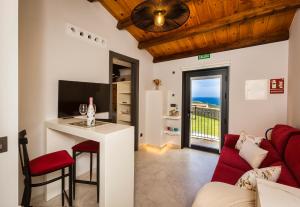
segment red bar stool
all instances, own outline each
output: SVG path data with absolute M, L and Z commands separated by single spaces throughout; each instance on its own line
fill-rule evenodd
M 70 206 L 72 206 L 72 168 L 74 161 L 67 151 L 64 150 L 51 153 L 41 156 L 30 161 L 29 158 L 27 148 L 28 140 L 26 137 L 26 131 L 24 130 L 19 133 L 19 152 L 22 169 L 23 174 L 25 177 L 24 181 L 25 187 L 22 199 L 22 206 L 29 207 L 31 198 L 31 191 L 32 187 L 37 187 L 51 183 L 56 181 L 61 180 L 62 185 L 61 186 L 62 206 L 64 206 L 65 195 Z M 38 176 L 42 176 L 59 170 L 61 170 L 61 176 L 41 183 L 32 183 L 32 177 Z M 68 196 L 65 190 L 65 177 L 69 176 L 69 194 Z M 69 173 L 65 175 L 65 168 L 69 168 Z
M 74 164 L 73 179 L 73 196 L 75 200 L 76 187 L 76 183 L 89 184 L 98 186 L 97 187 L 97 202 L 99 202 L 99 183 L 100 185 L 99 176 L 99 165 L 100 157 L 99 150 L 100 152 L 99 146 L 99 142 L 89 140 L 82 142 L 72 147 L 73 153 L 73 158 L 75 162 Z M 83 153 L 89 153 L 90 155 L 90 179 L 89 181 L 76 179 L 76 157 Z M 97 160 L 97 167 L 96 178 L 96 182 L 92 181 L 93 158 L 93 154 L 96 154 Z

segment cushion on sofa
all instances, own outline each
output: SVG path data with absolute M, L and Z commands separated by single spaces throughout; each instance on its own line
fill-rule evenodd
M 222 150 L 220 155 L 219 162 L 225 163 L 225 164 L 233 167 L 243 171 L 247 171 L 252 169 L 252 167 L 248 164 L 246 160 L 245 160 L 239 155 L 239 151 L 233 148 L 231 148 L 224 146 Z
M 289 170 L 283 162 L 279 161 L 279 162 L 274 163 L 270 166 L 281 166 L 281 173 L 277 181 L 277 183 L 278 183 L 294 187 L 299 187 L 299 185 L 296 180 L 293 176 Z
M 239 155 L 250 164 L 252 168 L 258 168 L 261 164 L 263 160 L 264 160 L 268 153 L 269 152 L 259 147 L 251 140 L 247 138 L 245 142 L 243 143 L 239 152 Z
M 245 142 L 247 141 L 245 140 L 249 140 L 251 141 L 258 146 L 259 146 L 261 141 L 263 141 L 261 140 L 265 138 L 261 137 L 260 137 L 252 135 L 247 134 L 244 132 L 242 132 L 235 146 L 235 149 L 240 150 Z
M 270 166 L 274 163 L 281 161 L 281 159 L 278 153 L 274 148 L 270 142 L 270 141 L 267 140 L 265 139 L 260 143 L 260 147 L 265 150 L 269 152 L 268 153 L 266 157 L 261 164 L 259 168 L 264 168 Z
M 293 135 L 288 142 L 287 146 L 285 150 L 285 162 L 288 168 L 293 175 L 296 179 L 299 184 L 300 184 L 300 135 Z
M 284 150 L 290 137 L 294 132 L 298 132 L 298 130 L 290 126 L 286 125 L 282 125 L 278 124 L 280 125 L 275 125 L 275 126 L 272 131 L 271 136 L 271 142 L 272 144 L 279 153 L 282 157 L 284 153 Z
M 257 182 L 256 179 L 258 178 L 263 179 L 274 182 L 277 182 L 281 172 L 281 166 L 272 166 L 274 167 L 270 167 L 258 169 L 257 168 L 246 172 L 241 178 L 237 181 L 236 186 L 240 187 L 240 188 L 249 190 L 256 191 Z
M 235 185 L 238 180 L 246 171 L 241 170 L 227 165 L 219 161 L 214 172 L 212 179 L 213 182 L 223 182 L 228 184 Z
M 232 148 L 235 148 L 235 146 L 240 136 L 241 135 L 230 134 L 226 134 L 224 140 L 225 140 L 224 142 L 224 146 Z
M 193 207 L 221 207 L 219 206 L 226 207 L 254 207 L 255 205 L 255 192 L 242 189 L 241 189 L 235 186 L 229 185 L 224 183 L 216 182 L 212 182 L 207 184 L 202 188 L 200 190 L 197 194 L 196 198 L 192 206 Z

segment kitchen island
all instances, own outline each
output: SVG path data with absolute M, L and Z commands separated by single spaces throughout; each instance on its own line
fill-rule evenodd
M 98 126 L 88 128 L 76 123 L 83 122 L 83 119 L 73 118 L 69 119 L 57 119 L 46 121 L 46 151 L 49 153 L 60 150 L 67 150 L 71 155 L 72 153 L 71 147 L 76 144 L 85 140 L 91 140 L 100 142 L 100 199 L 99 206 L 104 207 L 134 207 L 134 127 L 130 126 L 104 122 L 98 122 Z M 46 201 L 60 194 L 61 182 L 56 182 L 46 186 Z M 81 160 L 77 163 L 77 174 L 78 176 L 89 171 L 89 160 L 87 156 L 86 157 L 82 156 Z M 58 174 L 53 173 L 48 175 L 47 176 L 47 180 L 58 175 Z M 68 185 L 66 182 L 66 188 Z

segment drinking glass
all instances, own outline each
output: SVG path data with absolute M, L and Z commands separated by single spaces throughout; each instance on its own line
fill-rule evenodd
M 87 114 L 87 108 L 88 110 L 87 104 L 80 104 L 79 109 L 79 113 L 83 116 Z

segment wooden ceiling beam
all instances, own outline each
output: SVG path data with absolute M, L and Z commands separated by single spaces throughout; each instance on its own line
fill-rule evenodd
M 190 37 L 208 32 L 227 27 L 234 24 L 239 24 L 243 22 L 253 20 L 267 16 L 292 10 L 295 10 L 300 7 L 300 0 L 283 0 L 278 2 L 270 3 L 262 7 L 257 8 L 238 13 L 218 19 L 214 20 L 214 21 L 192 27 L 185 30 L 177 33 L 164 35 L 154 38 L 140 42 L 138 46 L 140 49 L 144 49 L 155 46 L 189 37 Z
M 213 48 L 204 48 L 196 49 L 191 51 L 187 51 L 180 53 L 157 57 L 154 58 L 153 61 L 155 63 L 179 59 L 205 54 L 220 52 L 237 49 L 253 46 L 282 41 L 290 39 L 289 38 L 289 31 L 284 31 L 286 32 L 282 32 L 272 33 L 271 35 L 258 38 L 255 39 L 251 38 L 242 39 L 236 42 L 232 43 L 228 43 L 220 45 L 218 45 Z
M 128 27 L 134 24 L 133 23 L 131 20 L 131 16 L 129 16 L 125 18 L 119 21 L 118 20 L 117 28 L 120 30 L 126 29 Z M 193 0 L 183 0 L 183 2 L 188 3 L 192 1 Z
M 134 23 L 131 21 L 131 17 L 126 17 L 125 19 L 118 21 L 117 28 L 120 30 L 124 29 L 132 25 Z

